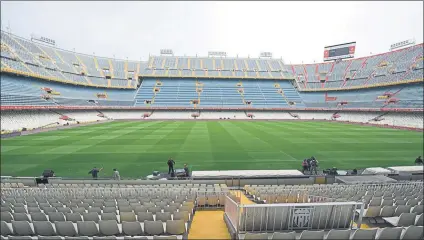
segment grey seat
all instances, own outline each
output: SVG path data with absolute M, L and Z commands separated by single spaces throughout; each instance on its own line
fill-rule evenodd
M 268 238 L 268 234 L 266 233 L 251 233 L 247 232 L 244 237 L 244 239 L 255 240 L 253 239 L 263 240 L 267 240 Z
M 1 206 L 1 212 L 12 212 L 12 209 L 10 207 L 6 206 Z
M 11 223 L 11 222 L 13 219 L 13 217 L 11 213 L 9 212 L 1 212 L 1 216 L 0 218 L 1 220 L 6 222 Z
M 74 212 L 72 213 L 65 213 L 66 221 L 70 221 L 74 223 L 77 223 L 78 221 L 82 221 L 82 217 L 80 213 L 78 212 Z
M 381 210 L 380 214 L 378 215 L 381 217 L 391 217 L 393 216 L 395 212 L 396 206 L 384 206 Z
M 10 236 L 9 235 L 8 240 L 32 240 L 31 236 Z
M 166 223 L 166 232 L 167 234 L 176 235 L 181 235 L 185 233 L 186 231 L 185 224 L 183 220 L 177 220 L 171 221 L 173 220 L 167 220 Z
M 63 213 L 61 212 L 51 212 L 47 214 L 49 218 L 50 223 L 51 222 L 60 221 L 65 221 L 65 217 Z
M 103 213 L 115 213 L 116 215 L 116 207 L 104 207 L 103 209 Z
M 82 214 L 83 218 L 83 221 L 92 221 L 96 223 L 98 223 L 99 219 L 99 217 L 98 213 L 94 212 L 87 212 L 89 213 L 84 213 Z
M 63 213 L 67 213 L 65 212 L 71 213 L 72 212 L 70 208 L 68 207 L 57 207 L 57 211 Z
M 164 233 L 164 230 L 162 222 L 158 221 L 146 221 L 148 220 L 144 221 L 144 231 L 146 235 L 160 235 Z
M 274 232 L 271 239 L 274 240 L 296 240 L 296 232 Z
M 6 236 L 13 235 L 13 231 L 12 230 L 6 222 L 2 219 L 0 222 L 0 228 L 1 236 Z
M 423 226 L 424 224 L 424 214 L 420 214 L 420 215 L 416 217 L 416 220 L 414 225 L 417 226 Z
M 98 207 L 91 207 L 93 208 L 88 208 L 88 213 L 94 212 L 100 214 L 102 212 L 100 208 Z
M 140 212 L 147 212 L 148 208 L 144 206 L 137 206 L 133 208 L 133 209 L 136 215 L 137 214 Z
M 117 218 L 116 213 L 110 212 L 112 213 L 102 213 L 101 216 L 101 220 L 113 220 L 117 221 Z
M 376 235 L 376 240 L 384 240 L 399 239 L 402 232 L 402 228 L 400 227 L 386 227 L 379 230 Z
M 30 213 L 41 212 L 41 209 L 38 207 L 28 207 L 27 209 L 29 214 Z
M 132 212 L 133 210 L 133 208 L 131 206 L 127 205 L 123 206 L 118 206 L 118 207 L 119 212 Z
M 136 218 L 136 214 L 135 216 L 134 212 L 120 212 L 120 222 L 125 222 L 123 221 L 129 222 L 133 222 L 137 221 Z
M 176 240 L 178 239 L 177 236 L 153 236 L 153 240 Z
M 137 215 L 137 221 L 142 222 L 147 221 L 145 220 L 149 221 L 153 221 L 153 214 L 150 212 L 139 212 Z M 123 221 L 121 217 L 121 222 L 123 222 Z
M 77 233 L 75 228 L 72 222 L 70 221 L 65 221 L 63 222 L 57 222 L 53 223 L 55 224 L 56 231 L 58 235 L 68 237 L 73 237 L 77 236 Z
M 30 213 L 31 219 L 33 222 L 36 221 L 48 221 L 47 217 L 44 213 L 40 212 L 36 212 L 34 213 Z
M 16 207 L 12 210 L 14 210 L 14 213 L 27 213 L 27 211 L 25 207 Z
M 143 235 L 143 231 L 139 222 L 122 222 L 122 232 L 124 235 L 133 236 L 138 236 Z
M 174 206 L 166 206 L 162 209 L 164 209 L 164 212 L 168 212 L 172 213 L 177 211 L 178 208 Z
M 163 213 L 159 212 L 157 213 L 156 214 L 156 221 L 168 222 L 166 221 L 171 220 L 171 213 L 169 212 L 165 212 Z
M 383 218 L 385 221 L 395 227 L 405 227 L 410 226 L 415 224 L 416 214 L 414 213 L 403 213 L 398 217 L 391 217 Z
M 26 221 L 30 222 L 30 220 L 27 214 L 25 213 L 14 213 L 12 214 L 13 216 L 14 221 Z
M 20 236 L 33 236 L 34 234 L 34 233 L 28 221 L 12 221 L 12 226 L 14 234 Z
M 327 234 L 325 237 L 326 240 L 328 239 L 328 240 L 332 239 L 330 240 L 344 239 L 348 240 L 350 236 L 350 230 L 343 230 L 331 229 Z
M 157 212 L 161 212 L 161 208 L 159 207 L 149 207 L 148 210 L 148 212 L 153 212 L 151 213 L 156 214 Z
M 400 239 L 403 240 L 422 240 L 423 236 L 423 226 L 410 226 L 404 229 L 406 230 L 402 232 Z
M 189 220 L 189 213 L 185 211 L 180 211 L 182 212 L 174 212 L 173 215 L 173 220 L 179 220 L 181 219 L 185 221 L 186 222 L 190 221 Z
M 55 236 L 56 234 L 51 222 L 47 221 L 37 221 L 32 223 L 34 228 L 35 234 L 42 236 Z
M 99 231 L 95 222 L 93 221 L 79 221 L 77 222 L 78 234 L 80 236 L 86 236 L 90 237 L 97 236 L 99 235 Z
M 416 213 L 418 216 L 418 214 L 422 214 L 423 213 L 423 209 L 424 205 L 416 205 L 416 206 L 412 208 L 411 213 Z
M 100 220 L 99 223 L 99 231 L 101 235 L 106 236 L 115 236 L 120 234 L 120 233 L 117 222 L 116 220 Z
M 315 231 L 304 230 L 301 234 L 299 239 L 302 240 L 312 240 L 323 239 L 324 237 L 324 231 Z
M 44 212 L 46 214 L 50 212 L 57 212 L 56 208 L 54 207 L 43 207 L 42 209 Z
M 374 239 L 376 235 L 377 229 L 356 229 L 351 237 L 352 240 L 359 240 L 370 239 Z
M 72 212 L 74 213 L 78 212 L 76 213 L 82 213 L 86 212 L 86 209 L 85 208 L 77 207 L 72 207 Z
M 51 203 L 51 206 L 56 208 L 60 207 L 63 208 L 64 206 L 64 204 L 60 203 Z
M 411 206 L 401 205 L 397 206 L 397 207 L 395 211 L 394 216 L 399 216 L 403 213 L 410 213 L 411 209 Z
M 46 207 L 51 205 L 47 203 L 42 203 L 39 205 L 35 202 L 29 202 L 28 204 L 27 202 L 27 207 L 40 207 L 38 206 L 42 207 Z

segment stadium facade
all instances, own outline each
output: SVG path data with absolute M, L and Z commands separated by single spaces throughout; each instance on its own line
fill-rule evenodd
M 382 125 L 398 125 L 408 127 L 422 128 L 423 96 L 423 44 L 381 54 L 354 59 L 322 63 L 289 65 L 278 59 L 231 58 L 158 56 L 151 56 L 147 62 L 112 59 L 77 53 L 34 42 L 2 31 L 1 36 L 1 108 L 4 115 L 2 119 L 2 130 L 9 131 L 24 128 L 35 128 L 47 125 L 49 120 L 39 120 L 40 124 L 15 126 L 8 117 L 17 114 L 8 110 L 19 109 L 23 118 L 40 115 L 33 110 L 48 109 L 85 109 L 86 111 L 74 116 L 68 116 L 58 112 L 56 116 L 50 111 L 44 116 L 69 123 L 75 119 L 80 122 L 125 117 L 129 118 L 214 119 L 220 118 L 257 119 L 271 118 L 284 119 L 319 119 L 352 121 L 369 122 Z M 266 111 L 273 111 L 275 116 L 271 117 Z M 160 114 L 167 110 L 167 116 Z M 215 111 L 224 111 L 218 115 Z M 365 111 L 369 113 L 359 114 Z

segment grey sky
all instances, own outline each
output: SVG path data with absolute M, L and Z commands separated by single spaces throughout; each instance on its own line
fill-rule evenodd
M 10 22 L 12 33 L 29 39 L 31 32 L 56 40 L 58 47 L 70 50 L 74 48 L 78 52 L 110 57 L 148 60 L 149 53 L 157 56 L 161 48 L 172 48 L 176 55 L 206 56 L 208 51 L 226 51 L 230 56 L 255 57 L 262 51 L 271 51 L 277 58 L 281 57 L 288 63 L 309 63 L 322 61 L 324 46 L 348 42 L 357 41 L 356 57 L 388 51 L 391 44 L 414 37 L 417 43 L 423 43 L 423 1 L 408 2 L 404 1 L 394 2 L 239 2 L 85 2 L 7 2 L 1 1 L 1 17 L 3 30 Z

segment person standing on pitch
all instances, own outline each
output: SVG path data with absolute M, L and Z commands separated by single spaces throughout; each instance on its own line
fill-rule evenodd
M 104 168 L 97 169 L 95 166 L 93 169 L 88 172 L 88 173 L 92 175 L 93 179 L 97 179 L 98 172 L 99 172 Z
M 185 177 L 188 178 L 189 176 L 189 169 L 187 165 L 188 164 L 184 164 Z
M 423 165 L 423 159 L 422 161 L 421 156 L 419 156 L 415 161 L 415 165 Z
M 170 157 L 167 163 L 169 168 L 168 173 L 169 174 L 174 175 L 174 169 L 175 161 Z
M 311 169 L 310 171 L 311 175 L 313 170 L 315 173 L 316 176 L 317 174 L 318 161 L 313 157 L 310 159 L 312 159 L 310 163 L 311 165 Z
M 118 170 L 117 169 L 113 169 L 113 178 L 114 180 L 118 180 L 119 182 L 120 178 L 120 175 Z

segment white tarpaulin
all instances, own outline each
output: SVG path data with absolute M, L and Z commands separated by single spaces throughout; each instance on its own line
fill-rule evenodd
M 386 168 L 398 174 L 401 173 L 411 173 L 409 174 L 416 173 L 423 173 L 423 167 L 422 165 L 420 166 L 402 166 L 390 167 Z
M 371 168 L 366 168 L 362 173 L 362 175 L 366 175 L 370 174 L 375 175 L 387 175 L 391 173 L 391 171 L 387 169 L 379 167 L 375 167 Z
M 226 178 L 251 177 L 272 177 L 295 176 L 304 176 L 300 171 L 296 170 L 227 170 L 225 171 L 193 171 L 192 174 L 192 178 L 204 178 L 215 177 Z

